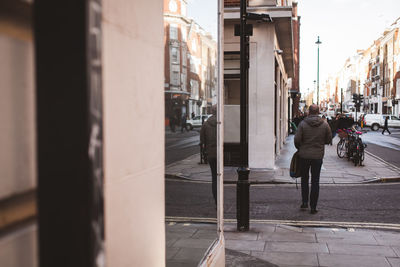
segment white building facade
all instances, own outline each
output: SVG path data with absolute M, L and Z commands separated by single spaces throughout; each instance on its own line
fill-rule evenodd
M 250 38 L 249 101 L 248 142 L 249 167 L 255 169 L 267 169 L 274 168 L 275 158 L 279 154 L 288 134 L 288 125 L 290 98 L 289 90 L 294 71 L 292 23 L 292 8 L 291 3 L 283 3 L 285 6 L 277 6 L 277 1 L 250 1 L 248 12 L 261 13 L 268 13 L 274 22 L 268 23 L 253 23 L 253 34 Z M 239 7 L 225 7 L 224 50 L 225 56 L 225 142 L 239 143 L 239 104 L 239 68 L 238 53 L 240 49 L 239 37 L 234 35 L 234 25 L 239 23 Z

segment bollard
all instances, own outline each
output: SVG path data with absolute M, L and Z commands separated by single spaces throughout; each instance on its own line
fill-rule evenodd
M 250 168 L 241 167 L 237 170 L 239 178 L 237 182 L 237 231 L 249 231 L 249 190 L 250 186 L 249 179 Z

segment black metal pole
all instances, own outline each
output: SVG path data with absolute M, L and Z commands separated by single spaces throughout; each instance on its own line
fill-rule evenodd
M 341 113 L 343 113 L 343 88 L 341 88 Z
M 240 166 L 237 171 L 238 172 L 237 191 L 237 229 L 240 231 L 249 231 L 249 180 L 248 155 L 247 128 L 248 106 L 248 80 L 249 58 L 249 38 L 246 33 L 247 7 L 247 0 L 241 0 L 240 5 Z
M 320 39 L 318 35 L 318 39 L 316 43 L 318 48 L 318 53 L 317 58 L 318 56 L 317 63 L 317 104 L 319 107 L 319 46 L 322 42 L 321 43 Z

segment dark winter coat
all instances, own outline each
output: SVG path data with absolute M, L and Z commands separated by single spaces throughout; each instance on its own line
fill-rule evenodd
M 386 117 L 384 123 L 384 128 L 388 128 L 388 117 Z
M 331 130 L 327 122 L 325 121 L 317 115 L 310 115 L 300 123 L 295 136 L 294 141 L 296 147 L 299 151 L 299 156 L 304 159 L 323 159 L 324 155 L 324 145 L 330 143 L 332 138 Z
M 213 115 L 202 125 L 200 133 L 200 141 L 201 143 L 204 147 L 207 154 L 208 159 L 216 159 L 217 155 L 217 122 L 216 117 L 217 116 Z

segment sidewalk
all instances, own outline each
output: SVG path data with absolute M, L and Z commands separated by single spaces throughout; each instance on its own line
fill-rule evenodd
M 363 166 L 355 166 L 350 160 L 337 158 L 336 149 L 336 145 L 339 139 L 336 137 L 333 142 L 333 146 L 325 145 L 325 155 L 321 173 L 320 184 L 359 184 L 357 183 L 400 181 L 400 169 L 396 168 L 385 163 L 366 153 Z M 293 154 L 296 150 L 293 143 L 294 136 L 291 135 L 287 138 L 286 143 L 276 161 L 274 169 L 268 170 L 251 170 L 249 178 L 251 183 L 293 183 L 296 181 L 290 177 L 289 172 L 290 161 Z M 166 177 L 198 181 L 211 182 L 211 177 L 210 170 L 208 164 L 199 164 L 201 155 L 197 154 L 189 157 L 181 161 L 166 166 Z M 234 183 L 237 179 L 236 167 L 224 167 L 224 182 L 229 183 Z
M 400 266 L 400 232 L 392 230 L 380 230 L 353 228 L 302 227 L 279 224 L 253 223 L 249 232 L 237 232 L 235 223 L 226 223 L 224 233 L 226 244 L 226 266 L 294 266 L 338 266 L 389 267 Z M 216 239 L 216 224 L 207 224 L 177 223 L 171 222 L 166 224 L 167 234 L 167 267 L 178 266 L 197 266 L 208 246 Z
M 225 220 L 224 236 L 226 243 L 226 266 L 263 266 L 267 267 L 280 266 L 288 267 L 301 266 L 327 266 L 400 267 L 400 225 L 344 224 L 325 224 L 321 222 L 314 222 L 310 225 L 306 221 L 295 224 L 288 222 L 271 222 L 251 221 L 249 232 L 237 232 L 234 220 Z M 172 217 L 166 224 L 167 242 L 167 267 L 184 266 L 196 266 L 202 258 L 208 247 L 217 237 L 216 224 L 206 223 L 174 222 Z M 321 174 L 321 183 L 328 184 L 342 184 L 363 183 L 385 181 L 400 181 L 400 176 L 399 168 L 394 167 L 366 153 L 363 167 L 355 166 L 349 160 L 337 158 L 336 149 L 337 137 L 332 146 L 326 146 L 324 161 Z M 293 144 L 293 136 L 289 136 L 276 162 L 276 168 L 269 170 L 252 170 L 250 174 L 250 183 L 295 183 L 289 175 L 289 166 L 292 154 L 296 151 Z M 200 156 L 196 154 L 184 160 L 166 166 L 166 178 L 210 182 L 210 170 L 208 164 L 199 164 Z M 225 182 L 232 183 L 237 180 L 236 167 L 225 167 L 224 172 Z

